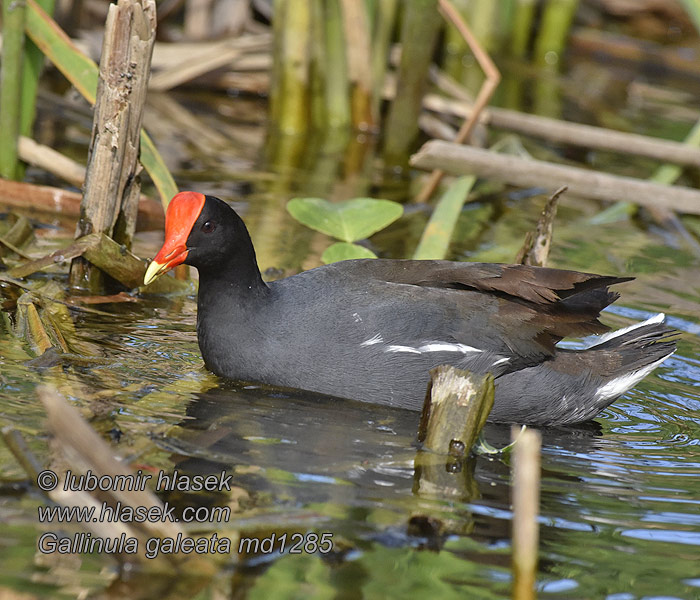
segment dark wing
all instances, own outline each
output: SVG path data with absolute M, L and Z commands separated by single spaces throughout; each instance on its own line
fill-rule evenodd
M 518 355 L 530 354 L 527 347 L 535 343 L 541 353 L 552 354 L 556 343 L 566 337 L 587 335 L 607 331 L 607 327 L 598 321 L 600 311 L 618 298 L 619 294 L 609 291 L 608 286 L 628 281 L 634 278 L 605 276 L 588 273 L 539 267 L 485 263 L 463 263 L 443 261 L 385 260 L 355 261 L 364 278 L 422 287 L 476 291 L 501 299 L 493 327 L 507 338 L 511 338 L 509 344 Z

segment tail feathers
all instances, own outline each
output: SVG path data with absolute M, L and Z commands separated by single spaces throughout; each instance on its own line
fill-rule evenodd
M 665 313 L 660 313 L 646 320 L 618 330 L 608 332 L 601 336 L 593 343 L 589 347 L 603 348 L 616 347 L 630 343 L 634 343 L 649 336 L 649 334 L 655 334 L 664 330 L 670 335 L 676 331 L 664 325 L 665 317 Z
M 615 372 L 609 375 L 606 382 L 597 389 L 595 396 L 598 401 L 614 400 L 639 382 L 676 351 L 676 343 L 672 338 L 679 332 L 665 325 L 665 316 L 661 313 L 645 321 L 604 335 L 588 350 L 612 352 L 620 359 Z

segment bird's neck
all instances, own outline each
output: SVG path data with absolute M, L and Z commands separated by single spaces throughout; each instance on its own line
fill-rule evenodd
M 214 305 L 224 302 L 231 302 L 237 304 L 249 302 L 256 302 L 267 295 L 269 289 L 262 279 L 257 263 L 254 252 L 251 247 L 249 255 L 237 254 L 234 260 L 206 268 L 199 268 L 199 301 L 205 300 Z

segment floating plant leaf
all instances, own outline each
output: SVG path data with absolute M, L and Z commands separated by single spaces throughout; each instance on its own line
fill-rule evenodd
M 397 220 L 403 213 L 403 207 L 398 203 L 387 200 L 368 198 L 357 198 L 343 202 L 332 203 L 320 198 L 293 198 L 287 205 L 287 209 L 294 218 L 306 226 L 346 242 L 352 242 L 366 238 Z
M 377 258 L 377 256 L 370 250 L 362 246 L 353 243 L 341 242 L 336 242 L 325 250 L 321 257 L 322 261 L 327 264 L 340 261 L 353 259 L 366 258 Z

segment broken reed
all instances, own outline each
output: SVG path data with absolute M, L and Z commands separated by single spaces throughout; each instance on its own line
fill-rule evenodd
M 139 174 L 142 168 L 138 160 L 140 144 L 141 123 L 156 27 L 156 9 L 154 0 L 121 0 L 115 5 L 110 5 L 106 26 L 100 65 L 92 133 L 80 218 L 75 237 L 79 237 L 94 233 L 104 233 L 129 248 L 134 233 L 140 193 Z M 104 285 L 103 273 L 82 257 L 76 257 L 71 264 L 70 277 L 71 287 L 95 293 L 101 292 Z
M 512 555 L 513 583 L 512 596 L 513 600 L 534 600 L 537 565 L 538 559 L 539 529 L 538 522 L 540 495 L 540 457 L 541 437 L 538 431 L 527 429 L 521 432 L 519 426 L 513 426 L 510 437 L 518 442 L 514 445 L 512 493 L 513 515 L 512 530 Z

